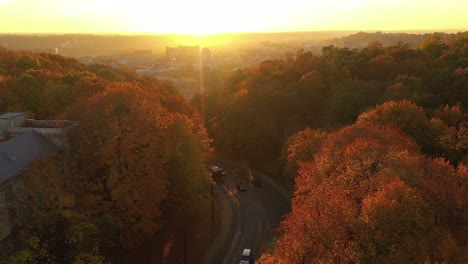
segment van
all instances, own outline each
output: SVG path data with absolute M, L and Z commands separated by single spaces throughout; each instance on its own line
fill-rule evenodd
M 244 249 L 242 253 L 241 258 L 239 264 L 252 264 L 254 263 L 253 254 L 252 250 L 250 249 Z

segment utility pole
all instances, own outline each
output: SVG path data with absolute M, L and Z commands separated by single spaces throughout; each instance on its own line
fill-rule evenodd
M 184 264 L 187 264 L 187 252 L 186 237 L 186 232 L 184 231 L 183 239 L 184 251 Z
M 214 207 L 214 185 L 212 182 L 211 189 L 211 196 L 212 194 L 211 206 L 212 212 L 211 217 L 211 221 L 213 224 L 215 220 Z

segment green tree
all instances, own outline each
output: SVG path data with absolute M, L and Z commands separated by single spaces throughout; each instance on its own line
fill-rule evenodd
M 435 33 L 433 34 L 432 34 L 421 43 L 420 48 L 422 52 L 433 59 L 439 58 L 441 55 L 445 53 L 449 46 L 445 44 L 440 34 Z

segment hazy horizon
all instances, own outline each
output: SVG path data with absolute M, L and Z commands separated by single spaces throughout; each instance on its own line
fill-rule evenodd
M 317 32 L 341 31 L 392 32 L 412 31 L 429 32 L 454 32 L 468 30 L 468 19 L 464 11 L 468 10 L 468 2 L 460 0 L 448 0 L 443 2 L 434 0 L 392 0 L 371 1 L 367 0 L 334 0 L 330 1 L 320 0 L 311 1 L 301 0 L 292 0 L 287 2 L 260 0 L 256 1 L 240 0 L 235 2 L 223 0 L 218 1 L 210 0 L 189 1 L 185 0 L 161 1 L 132 0 L 114 1 L 102 0 L 98 2 L 90 0 L 46 0 L 42 1 L 24 0 L 0 0 L 0 33 L 25 34 L 175 34 L 194 35 L 233 33 Z
M 258 31 L 248 32 L 230 32 L 210 33 L 202 34 L 180 33 L 170 33 L 136 32 L 0 32 L 0 35 L 105 35 L 138 36 L 159 36 L 157 35 L 166 36 L 177 35 L 186 36 L 209 36 L 218 35 L 255 34 L 278 34 L 323 33 L 349 33 L 351 34 L 360 32 L 369 33 L 374 33 L 379 32 L 388 34 L 395 33 L 420 34 L 445 33 L 452 34 L 450 33 L 464 32 L 468 30 L 468 29 L 451 29 L 429 30 L 419 29 L 397 30 L 384 30 L 374 29 L 364 30 L 366 29 L 358 30 L 320 30 L 298 31 L 266 31 L 262 32 Z

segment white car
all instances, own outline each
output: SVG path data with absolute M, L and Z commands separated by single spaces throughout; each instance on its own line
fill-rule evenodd
M 239 264 L 252 264 L 254 263 L 253 254 L 251 249 L 244 249 L 241 256 L 241 260 L 240 260 Z
M 220 167 L 215 165 L 213 165 L 209 167 L 209 170 L 213 173 L 224 175 L 227 175 L 227 171 Z

